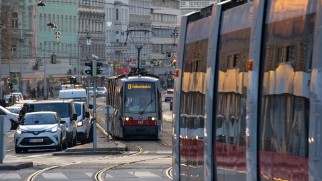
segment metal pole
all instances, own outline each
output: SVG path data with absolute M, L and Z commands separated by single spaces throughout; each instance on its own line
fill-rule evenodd
M 80 67 L 80 60 L 81 62 L 80 55 L 80 45 L 78 44 L 78 83 L 82 82 L 81 81 L 80 70 L 81 72 Z M 79 44 L 80 41 L 78 41 Z
M 22 94 L 23 91 L 22 86 L 23 82 L 23 78 L 22 74 L 23 76 L 22 69 L 22 49 L 23 37 L 22 33 L 23 33 L 21 29 L 20 44 L 20 72 L 19 85 L 19 89 Z
M 96 80 L 96 76 L 93 76 L 93 85 L 94 83 L 93 87 L 94 91 L 93 89 L 93 119 L 94 123 L 93 126 L 94 124 L 93 131 L 93 148 L 96 149 L 97 147 L 97 143 L 96 128 L 96 122 L 97 124 L 96 117 L 96 86 L 97 88 Z M 97 70 L 92 70 L 95 71 Z
M 140 65 L 140 53 L 142 46 L 143 45 L 139 45 L 138 48 L 138 56 L 137 60 L 138 58 L 137 62 L 138 60 L 137 67 L 138 71 L 139 71 Z
M 47 65 L 45 55 L 46 49 L 45 51 L 46 45 L 46 40 L 44 43 L 44 53 L 43 54 L 44 58 L 43 56 L 44 62 L 44 90 L 43 95 L 45 100 L 47 97 L 47 87 L 46 72 L 46 63 Z

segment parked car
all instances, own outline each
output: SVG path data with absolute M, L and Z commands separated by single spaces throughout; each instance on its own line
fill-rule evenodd
M 12 106 L 6 107 L 6 109 L 10 111 L 12 113 L 14 113 L 19 114 L 20 110 L 21 110 L 22 106 L 18 106 L 14 105 Z
M 89 112 L 87 105 L 85 102 L 75 102 L 75 107 L 77 115 L 77 139 L 82 143 L 80 144 L 84 144 L 90 141 L 92 141 L 92 125 L 93 127 L 92 117 Z
M 173 89 L 168 89 L 165 94 L 164 97 L 164 101 L 167 102 L 172 100 L 173 99 L 173 95 L 174 91 Z
M 11 95 L 15 96 L 17 101 L 17 102 L 25 100 L 24 99 L 24 97 L 22 93 L 20 92 L 12 92 Z
M 0 107 L 0 115 L 6 116 L 10 121 L 11 123 L 11 130 L 14 130 L 18 127 L 19 123 L 18 118 L 19 118 L 19 114 L 10 112 L 9 110 L 1 106 Z
M 97 87 L 97 96 L 104 96 L 105 98 L 106 91 L 107 91 L 105 87 Z
M 88 94 L 92 97 L 93 97 L 94 93 L 94 88 L 92 87 L 86 87 L 86 90 Z M 97 95 L 97 89 L 96 91 L 96 97 Z
M 30 149 L 49 148 L 54 148 L 58 151 L 60 151 L 67 147 L 66 130 L 65 121 L 62 120 L 58 113 L 54 112 L 48 112 L 40 112 L 26 113 L 23 120 L 23 124 L 19 126 L 14 135 L 15 149 L 15 153 L 21 153 L 22 151 L 26 152 Z
M 77 116 L 75 108 L 74 100 L 70 99 L 66 100 L 45 100 L 27 103 L 25 104 L 28 108 L 28 112 L 51 111 L 56 112 L 60 115 L 61 119 L 66 122 L 67 136 L 68 146 L 71 147 L 76 145 L 77 143 L 77 126 L 76 124 Z

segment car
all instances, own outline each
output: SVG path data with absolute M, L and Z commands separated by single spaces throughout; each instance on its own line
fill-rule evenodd
M 168 89 L 165 94 L 164 97 L 164 101 L 167 102 L 172 100 L 173 99 L 173 95 L 174 91 L 173 89 Z
M 75 108 L 74 100 L 72 99 L 65 100 L 65 99 L 61 100 L 57 99 L 58 100 L 43 100 L 34 102 L 30 102 L 25 104 L 27 106 L 28 110 L 27 112 L 31 112 L 50 111 L 57 112 L 60 116 L 62 120 L 66 122 L 67 138 L 68 146 L 71 147 L 76 145 L 77 143 L 77 126 L 76 124 L 77 116 Z
M 25 100 L 24 99 L 24 97 L 22 93 L 20 92 L 12 92 L 11 95 L 15 96 L 17 101 L 17 102 Z
M 62 120 L 58 113 L 49 111 L 47 112 L 38 112 L 26 113 L 23 119 L 23 124 L 19 125 L 17 129 L 14 134 L 15 146 L 15 153 L 27 152 L 29 148 L 30 149 L 34 149 L 47 148 L 45 149 L 53 148 L 60 151 L 67 147 L 66 130 L 65 121 Z
M 88 103 L 88 96 L 87 98 L 86 90 L 84 89 L 67 89 L 63 90 L 60 90 L 59 92 L 58 99 L 72 99 L 76 102 L 84 102 Z
M 0 107 L 0 115 L 6 116 L 10 121 L 11 123 L 11 130 L 14 130 L 18 127 L 19 123 L 18 118 L 19 118 L 19 114 L 10 112 L 9 110 L 1 106 Z
M 94 88 L 92 87 L 88 87 L 87 86 L 86 91 L 92 98 L 94 94 Z M 96 97 L 97 95 L 97 89 L 96 91 Z
M 82 144 L 92 141 L 92 130 L 93 124 L 92 117 L 89 112 L 87 105 L 85 102 L 75 102 L 75 108 L 77 115 L 77 121 L 76 119 L 77 125 L 77 138 L 81 143 Z
M 97 87 L 97 96 L 104 96 L 104 98 L 107 91 L 105 87 Z
M 22 106 L 18 106 L 14 105 L 12 106 L 6 107 L 7 111 L 8 110 L 12 113 L 14 113 L 19 114 L 19 113 L 22 108 Z

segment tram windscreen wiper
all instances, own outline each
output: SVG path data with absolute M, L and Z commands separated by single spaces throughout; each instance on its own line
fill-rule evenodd
M 140 113 L 142 115 L 145 111 L 150 105 L 153 101 L 152 99 L 149 103 Z

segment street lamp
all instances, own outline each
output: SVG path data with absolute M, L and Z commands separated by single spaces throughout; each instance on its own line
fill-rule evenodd
M 20 42 L 20 73 L 19 84 L 19 88 L 20 92 L 23 92 L 22 86 L 23 82 L 23 78 L 22 74 L 23 76 L 22 69 L 22 45 L 24 42 L 25 38 L 23 36 L 23 30 L 21 30 L 20 39 L 19 38 Z

